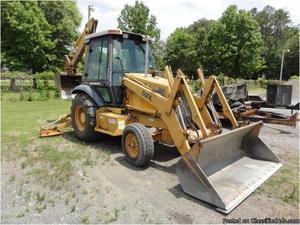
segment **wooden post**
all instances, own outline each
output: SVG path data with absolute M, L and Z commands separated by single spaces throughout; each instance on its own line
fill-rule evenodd
M 14 77 L 10 78 L 10 86 L 9 90 L 13 92 L 16 90 L 16 79 L 17 78 Z

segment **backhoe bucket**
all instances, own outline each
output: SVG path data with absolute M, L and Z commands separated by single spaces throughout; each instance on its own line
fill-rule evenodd
M 56 75 L 55 80 L 56 87 L 59 89 L 61 98 L 63 99 L 67 99 L 72 97 L 72 93 L 71 92 L 73 88 L 81 84 L 81 80 L 82 76 L 78 74 L 73 75 L 69 75 L 66 73 L 60 73 Z
M 258 135 L 263 122 L 257 122 L 201 141 L 200 154 L 197 153 L 199 149 L 193 147 L 191 150 L 184 154 L 178 164 L 177 172 L 183 191 L 199 199 L 216 206 L 218 210 L 228 214 L 232 210 L 273 174 L 282 166 L 278 158 L 262 141 Z

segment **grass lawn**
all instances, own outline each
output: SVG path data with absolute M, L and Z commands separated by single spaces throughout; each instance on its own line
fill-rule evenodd
M 258 87 L 253 87 L 249 86 L 251 87 L 247 87 L 248 91 L 249 94 L 253 94 L 262 95 L 262 94 L 266 95 L 266 88 Z
M 41 101 L 27 102 L 29 101 L 7 102 L 1 102 L 1 124 L 2 142 L 3 144 L 16 142 L 20 142 L 20 138 L 21 139 L 29 140 L 37 137 L 40 128 L 46 121 L 50 119 L 54 119 L 58 118 L 61 114 L 68 114 L 70 111 L 71 101 L 67 101 L 58 99 L 60 100 Z M 15 136 L 18 138 L 11 138 Z
M 278 199 L 284 202 L 295 205 L 299 205 L 299 157 L 296 153 L 294 154 L 286 155 L 280 157 L 283 163 L 282 168 L 278 171 L 271 177 L 260 187 L 256 191 L 256 193 L 262 194 L 272 198 Z
M 1 153 L 2 159 L 14 161 L 22 170 L 26 171 L 26 175 L 34 178 L 40 183 L 52 189 L 59 189 L 66 186 L 65 184 L 73 173 L 75 165 L 88 166 L 92 166 L 100 158 L 108 159 L 108 152 L 96 151 L 87 144 L 77 139 L 72 132 L 66 133 L 64 137 L 60 136 L 45 138 L 38 137 L 40 127 L 48 120 L 53 120 L 57 118 L 61 115 L 66 114 L 70 112 L 71 101 L 59 100 L 50 100 L 48 101 L 38 101 L 30 102 L 26 101 L 10 102 L 2 102 L 1 107 L 2 111 L 1 116 Z

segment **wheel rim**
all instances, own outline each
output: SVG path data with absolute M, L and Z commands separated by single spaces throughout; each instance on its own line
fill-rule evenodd
M 138 140 L 137 140 L 136 136 L 130 133 L 126 136 L 125 140 L 125 144 L 126 150 L 128 154 L 131 158 L 136 158 L 138 156 L 139 152 Z
M 77 128 L 81 131 L 83 131 L 85 129 L 86 123 L 86 117 L 82 106 L 78 105 L 75 110 L 75 121 Z

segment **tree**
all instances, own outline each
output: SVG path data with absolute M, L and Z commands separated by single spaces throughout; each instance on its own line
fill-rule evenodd
M 55 43 L 50 38 L 50 27 L 38 6 L 37 2 L 31 1 L 22 2 L 18 1 L 4 2 L 2 0 L 1 5 L 2 10 L 1 19 L 2 49 L 4 61 L 9 69 L 14 70 L 26 69 L 32 70 L 33 73 L 42 71 L 49 60 L 52 56 L 47 54 L 47 52 L 55 47 Z
M 33 73 L 45 70 L 54 70 L 58 67 L 63 67 L 64 55 L 69 52 L 68 48 L 76 38 L 77 34 L 76 29 L 80 23 L 80 17 L 75 1 L 58 1 L 52 2 L 24 1 L 17 1 L 5 2 L 1 1 L 2 12 L 1 17 L 2 49 L 1 55 L 3 64 L 11 70 L 31 70 Z
M 73 1 L 39 1 L 38 4 L 42 11 L 48 23 L 51 27 L 51 38 L 55 43 L 55 47 L 48 53 L 54 56 L 51 60 L 49 64 L 53 67 L 63 68 L 64 60 L 64 55 L 68 53 L 74 42 L 78 36 L 78 32 L 75 30 L 79 27 L 81 20 L 81 16 L 77 7 L 76 3 Z
M 233 76 L 239 76 L 247 78 L 253 77 L 257 71 L 261 69 L 263 64 L 263 60 L 261 56 L 263 43 L 258 24 L 252 17 L 250 13 L 244 10 L 238 10 L 236 6 L 232 5 L 227 8 L 222 15 L 222 16 L 213 26 L 208 39 L 209 43 L 209 51 L 214 54 L 209 56 L 209 60 L 214 64 L 213 73 L 219 73 L 221 72 Z
M 171 65 L 173 72 L 180 68 L 181 69 L 190 76 L 194 73 L 199 65 L 196 58 L 197 54 L 196 47 L 196 39 L 194 35 L 190 33 L 189 29 L 183 28 L 178 28 L 168 37 L 167 42 L 167 53 L 166 60 L 168 65 Z
M 150 14 L 150 10 L 143 2 L 135 1 L 134 6 L 126 4 L 124 8 L 122 9 L 120 14 L 118 18 L 118 27 L 122 30 L 149 35 L 154 39 L 151 45 L 153 52 L 154 58 L 158 68 L 161 68 L 163 60 L 163 57 L 159 53 L 159 49 L 161 45 L 160 40 L 160 30 L 157 26 L 156 16 Z
M 152 43 L 151 46 L 152 51 L 153 55 L 156 65 L 157 69 L 163 69 L 164 66 L 166 66 L 165 57 L 166 59 L 167 49 L 166 44 L 163 40 L 159 40 L 157 41 Z
M 289 49 L 289 52 L 285 53 L 285 57 L 283 71 L 283 79 L 288 80 L 291 76 L 296 75 L 300 76 L 299 75 L 299 28 L 294 28 L 294 30 L 289 33 L 291 33 L 290 37 L 287 41 L 284 46 L 284 49 Z
M 188 26 L 187 30 L 195 37 L 195 42 L 196 58 L 195 60 L 197 61 L 196 66 L 198 67 L 202 67 L 202 68 L 206 74 L 211 74 L 213 71 L 214 66 L 212 61 L 210 60 L 209 56 L 213 54 L 214 53 L 209 51 L 209 41 L 208 39 L 212 28 L 215 21 L 213 20 L 208 20 L 204 18 L 201 19 L 193 23 L 192 25 Z
M 281 9 L 276 10 L 273 6 L 266 6 L 260 12 L 255 8 L 251 10 L 251 12 L 254 18 L 258 23 L 261 31 L 264 42 L 264 46 L 263 57 L 265 58 L 266 64 L 262 71 L 262 72 L 266 74 L 268 78 L 277 78 L 280 71 L 281 61 L 281 54 L 283 49 L 288 43 L 290 38 L 292 38 L 296 29 L 296 34 L 298 31 L 298 29 L 291 26 L 291 22 L 288 11 Z M 291 70 L 289 75 L 294 75 Z

